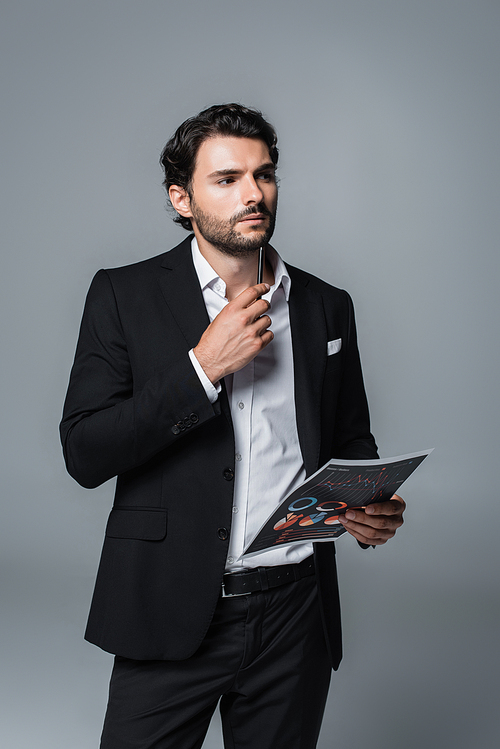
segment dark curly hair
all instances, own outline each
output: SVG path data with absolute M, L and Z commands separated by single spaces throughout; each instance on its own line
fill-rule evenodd
M 215 136 L 228 136 L 261 139 L 267 145 L 272 162 L 276 165 L 278 161 L 277 134 L 271 124 L 266 121 L 260 111 L 248 108 L 236 103 L 211 106 L 182 123 L 163 149 L 159 160 L 165 174 L 163 184 L 167 191 L 173 185 L 177 185 L 185 189 L 191 197 L 191 184 L 198 149 L 207 138 Z M 191 219 L 177 215 L 173 221 L 188 230 L 192 229 Z

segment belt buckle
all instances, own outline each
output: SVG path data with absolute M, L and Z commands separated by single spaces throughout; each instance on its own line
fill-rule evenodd
M 224 583 L 222 583 L 222 589 L 221 596 L 222 598 L 233 597 L 239 597 L 247 595 L 249 595 L 249 593 L 226 593 Z
M 227 592 L 225 588 L 224 577 L 230 577 L 232 573 L 225 573 L 222 580 L 221 589 L 222 589 L 221 596 L 222 598 L 235 597 L 239 597 L 249 595 L 250 591 L 243 592 L 239 593 L 233 593 Z M 238 575 L 244 574 L 244 571 L 237 573 Z

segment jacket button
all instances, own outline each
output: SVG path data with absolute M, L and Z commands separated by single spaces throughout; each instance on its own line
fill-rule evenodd
M 175 425 L 171 427 L 171 430 L 174 435 L 176 435 L 180 433 L 180 428 L 177 426 L 179 425 Z
M 228 468 L 227 468 L 223 470 L 223 475 L 225 479 L 225 480 L 230 481 L 234 478 L 234 472 L 232 469 Z
M 193 413 L 191 413 L 189 417 L 190 419 L 192 424 L 196 424 L 199 420 L 199 418 L 197 414 Z
M 219 528 L 217 532 L 219 539 L 224 540 L 222 541 L 227 540 L 227 539 L 229 535 L 228 530 L 225 528 Z
M 177 426 L 180 431 L 185 431 L 186 428 L 183 422 L 184 421 L 179 421 L 176 426 Z
M 190 428 L 192 425 L 192 423 L 190 417 L 186 417 L 184 420 L 184 424 L 186 428 Z

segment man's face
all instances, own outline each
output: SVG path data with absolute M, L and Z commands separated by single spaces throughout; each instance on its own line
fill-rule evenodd
M 221 252 L 234 257 L 243 257 L 251 255 L 268 242 L 274 231 L 277 202 L 277 189 L 274 166 L 265 143 L 258 139 L 217 136 L 204 141 L 199 148 L 191 185 L 189 207 L 190 215 L 195 232 Z

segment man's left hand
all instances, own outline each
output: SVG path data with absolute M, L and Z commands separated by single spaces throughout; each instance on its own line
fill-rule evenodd
M 389 501 L 370 504 L 364 509 L 348 510 L 344 516 L 340 516 L 339 520 L 349 533 L 362 543 L 369 545 L 382 545 L 395 535 L 396 531 L 403 523 L 403 513 L 406 507 L 405 503 L 399 495 L 394 495 Z

